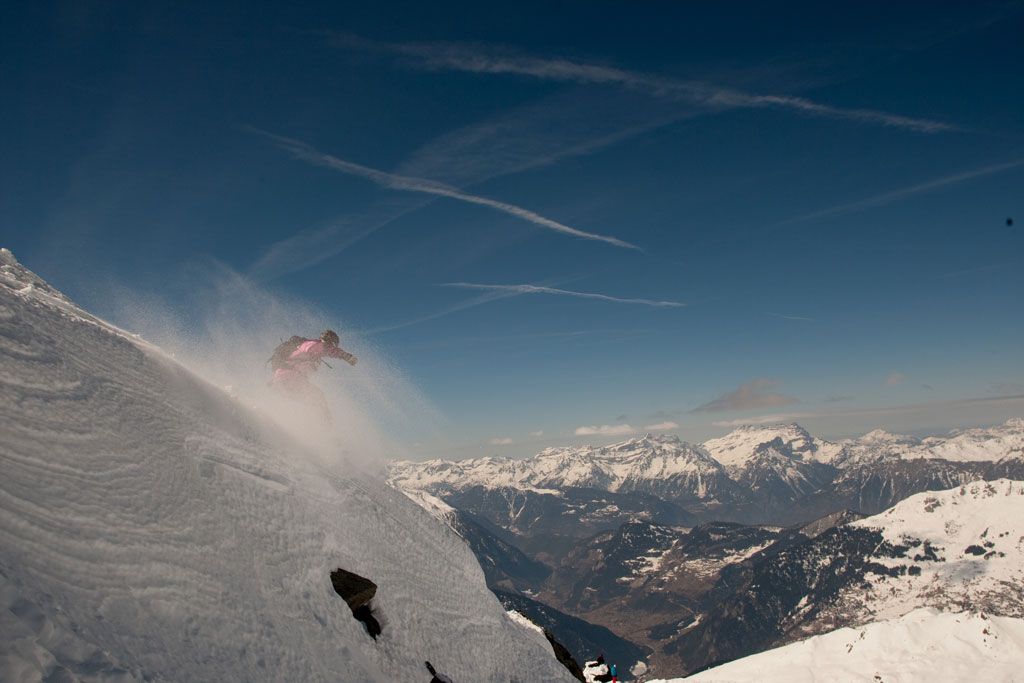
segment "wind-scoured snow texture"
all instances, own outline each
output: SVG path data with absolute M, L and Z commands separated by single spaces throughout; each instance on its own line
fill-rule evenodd
M 532 458 L 518 460 L 489 457 L 459 461 L 393 462 L 389 469 L 389 480 L 394 486 L 407 490 L 425 490 L 441 494 L 479 486 L 491 489 L 504 488 L 556 495 L 564 488 L 582 488 L 616 492 L 640 492 L 671 497 L 687 496 L 701 500 L 711 500 L 731 484 L 723 468 L 703 449 L 683 442 L 673 436 L 648 435 L 640 438 L 602 447 L 547 448 Z
M 851 523 L 851 527 L 878 530 L 889 545 L 903 550 L 894 557 L 879 556 L 875 561 L 899 571 L 895 575 L 867 574 L 867 590 L 852 592 L 842 599 L 842 609 L 861 604 L 878 618 L 894 617 L 920 606 L 936 606 L 948 609 L 978 609 L 1006 616 L 1024 617 L 1024 483 L 1007 480 L 988 481 L 978 481 L 947 491 L 921 493 L 908 498 L 881 514 Z
M 341 459 L 298 445 L 292 438 L 150 346 L 84 313 L 2 250 L 0 254 L 0 575 L 0 680 L 326 681 L 384 682 L 425 680 L 424 659 L 459 681 L 570 681 L 544 638 L 513 623 L 485 585 L 479 565 L 462 540 L 393 489 L 350 472 Z M 373 607 L 384 633 L 374 642 L 331 586 L 330 572 L 341 566 L 378 584 Z
M 693 680 L 708 683 L 820 683 L 845 682 L 886 683 L 988 681 L 995 683 L 1007 683 L 1020 680 L 1024 669 L 1024 619 L 967 613 L 943 613 L 924 607 L 896 619 L 874 623 L 857 628 L 845 628 L 741 659 L 685 678 L 654 681 L 649 683 L 688 683 Z

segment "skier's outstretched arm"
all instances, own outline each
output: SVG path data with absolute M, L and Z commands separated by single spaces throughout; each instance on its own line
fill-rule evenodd
M 325 355 L 329 355 L 332 357 L 341 359 L 353 366 L 355 366 L 358 360 L 356 356 L 338 347 L 327 346 L 325 350 Z

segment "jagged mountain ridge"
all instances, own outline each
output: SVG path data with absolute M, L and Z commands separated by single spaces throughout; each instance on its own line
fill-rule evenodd
M 476 499 L 475 513 L 520 535 L 531 536 L 530 528 L 541 529 L 554 522 L 549 514 L 527 516 L 528 523 L 508 511 L 500 511 L 499 497 L 507 500 L 519 493 L 536 508 L 565 508 L 555 514 L 569 522 L 575 505 L 559 505 L 542 497 L 565 495 L 569 491 L 642 494 L 665 501 L 704 520 L 723 519 L 753 523 L 790 524 L 809 521 L 845 506 L 872 515 L 919 491 L 947 488 L 980 478 L 1012 477 L 1024 470 L 1024 419 L 1013 419 L 991 428 L 955 431 L 946 436 L 917 439 L 875 430 L 860 438 L 834 442 L 814 437 L 796 423 L 740 427 L 723 437 L 695 446 L 668 435 L 650 435 L 602 447 L 548 448 L 532 458 L 518 460 L 487 457 L 462 461 L 394 462 L 389 465 L 389 483 L 405 490 L 425 490 L 451 501 L 458 496 Z M 607 514 L 604 521 L 592 516 L 590 528 L 629 519 Z M 679 521 L 650 512 L 635 517 L 671 524 Z M 562 523 L 562 534 L 574 535 Z
M 528 459 L 481 458 L 458 461 L 433 460 L 424 462 L 399 461 L 389 464 L 389 481 L 398 488 L 427 490 L 436 493 L 448 493 L 473 487 L 504 488 L 545 493 L 570 488 L 593 489 L 616 493 L 642 492 L 673 499 L 712 502 L 733 499 L 737 489 L 722 465 L 704 449 L 681 441 L 677 436 L 649 435 L 603 447 L 548 448 Z

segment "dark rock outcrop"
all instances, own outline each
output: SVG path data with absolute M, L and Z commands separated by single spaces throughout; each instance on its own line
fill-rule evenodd
M 544 628 L 543 633 L 551 645 L 556 657 L 577 680 L 585 681 L 582 670 L 578 663 L 564 646 L 555 637 L 549 629 Z
M 337 594 L 343 598 L 352 612 L 354 618 L 362 623 L 371 637 L 375 639 L 382 631 L 379 621 L 375 617 L 370 603 L 377 591 L 377 585 L 368 579 L 352 572 L 339 568 L 330 574 L 333 587 Z

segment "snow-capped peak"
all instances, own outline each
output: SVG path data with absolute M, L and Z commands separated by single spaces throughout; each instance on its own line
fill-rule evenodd
M 895 434 L 882 429 L 876 429 L 867 433 L 860 437 L 859 441 L 864 442 L 888 443 L 899 442 L 917 442 L 918 440 L 908 436 Z
M 812 436 L 807 430 L 795 423 L 761 425 L 744 425 L 721 437 L 707 440 L 702 444 L 719 463 L 723 464 L 731 473 L 741 469 L 754 454 L 759 446 L 779 439 L 784 447 L 782 450 L 795 459 L 808 462 L 830 462 L 841 449 L 838 445 Z

